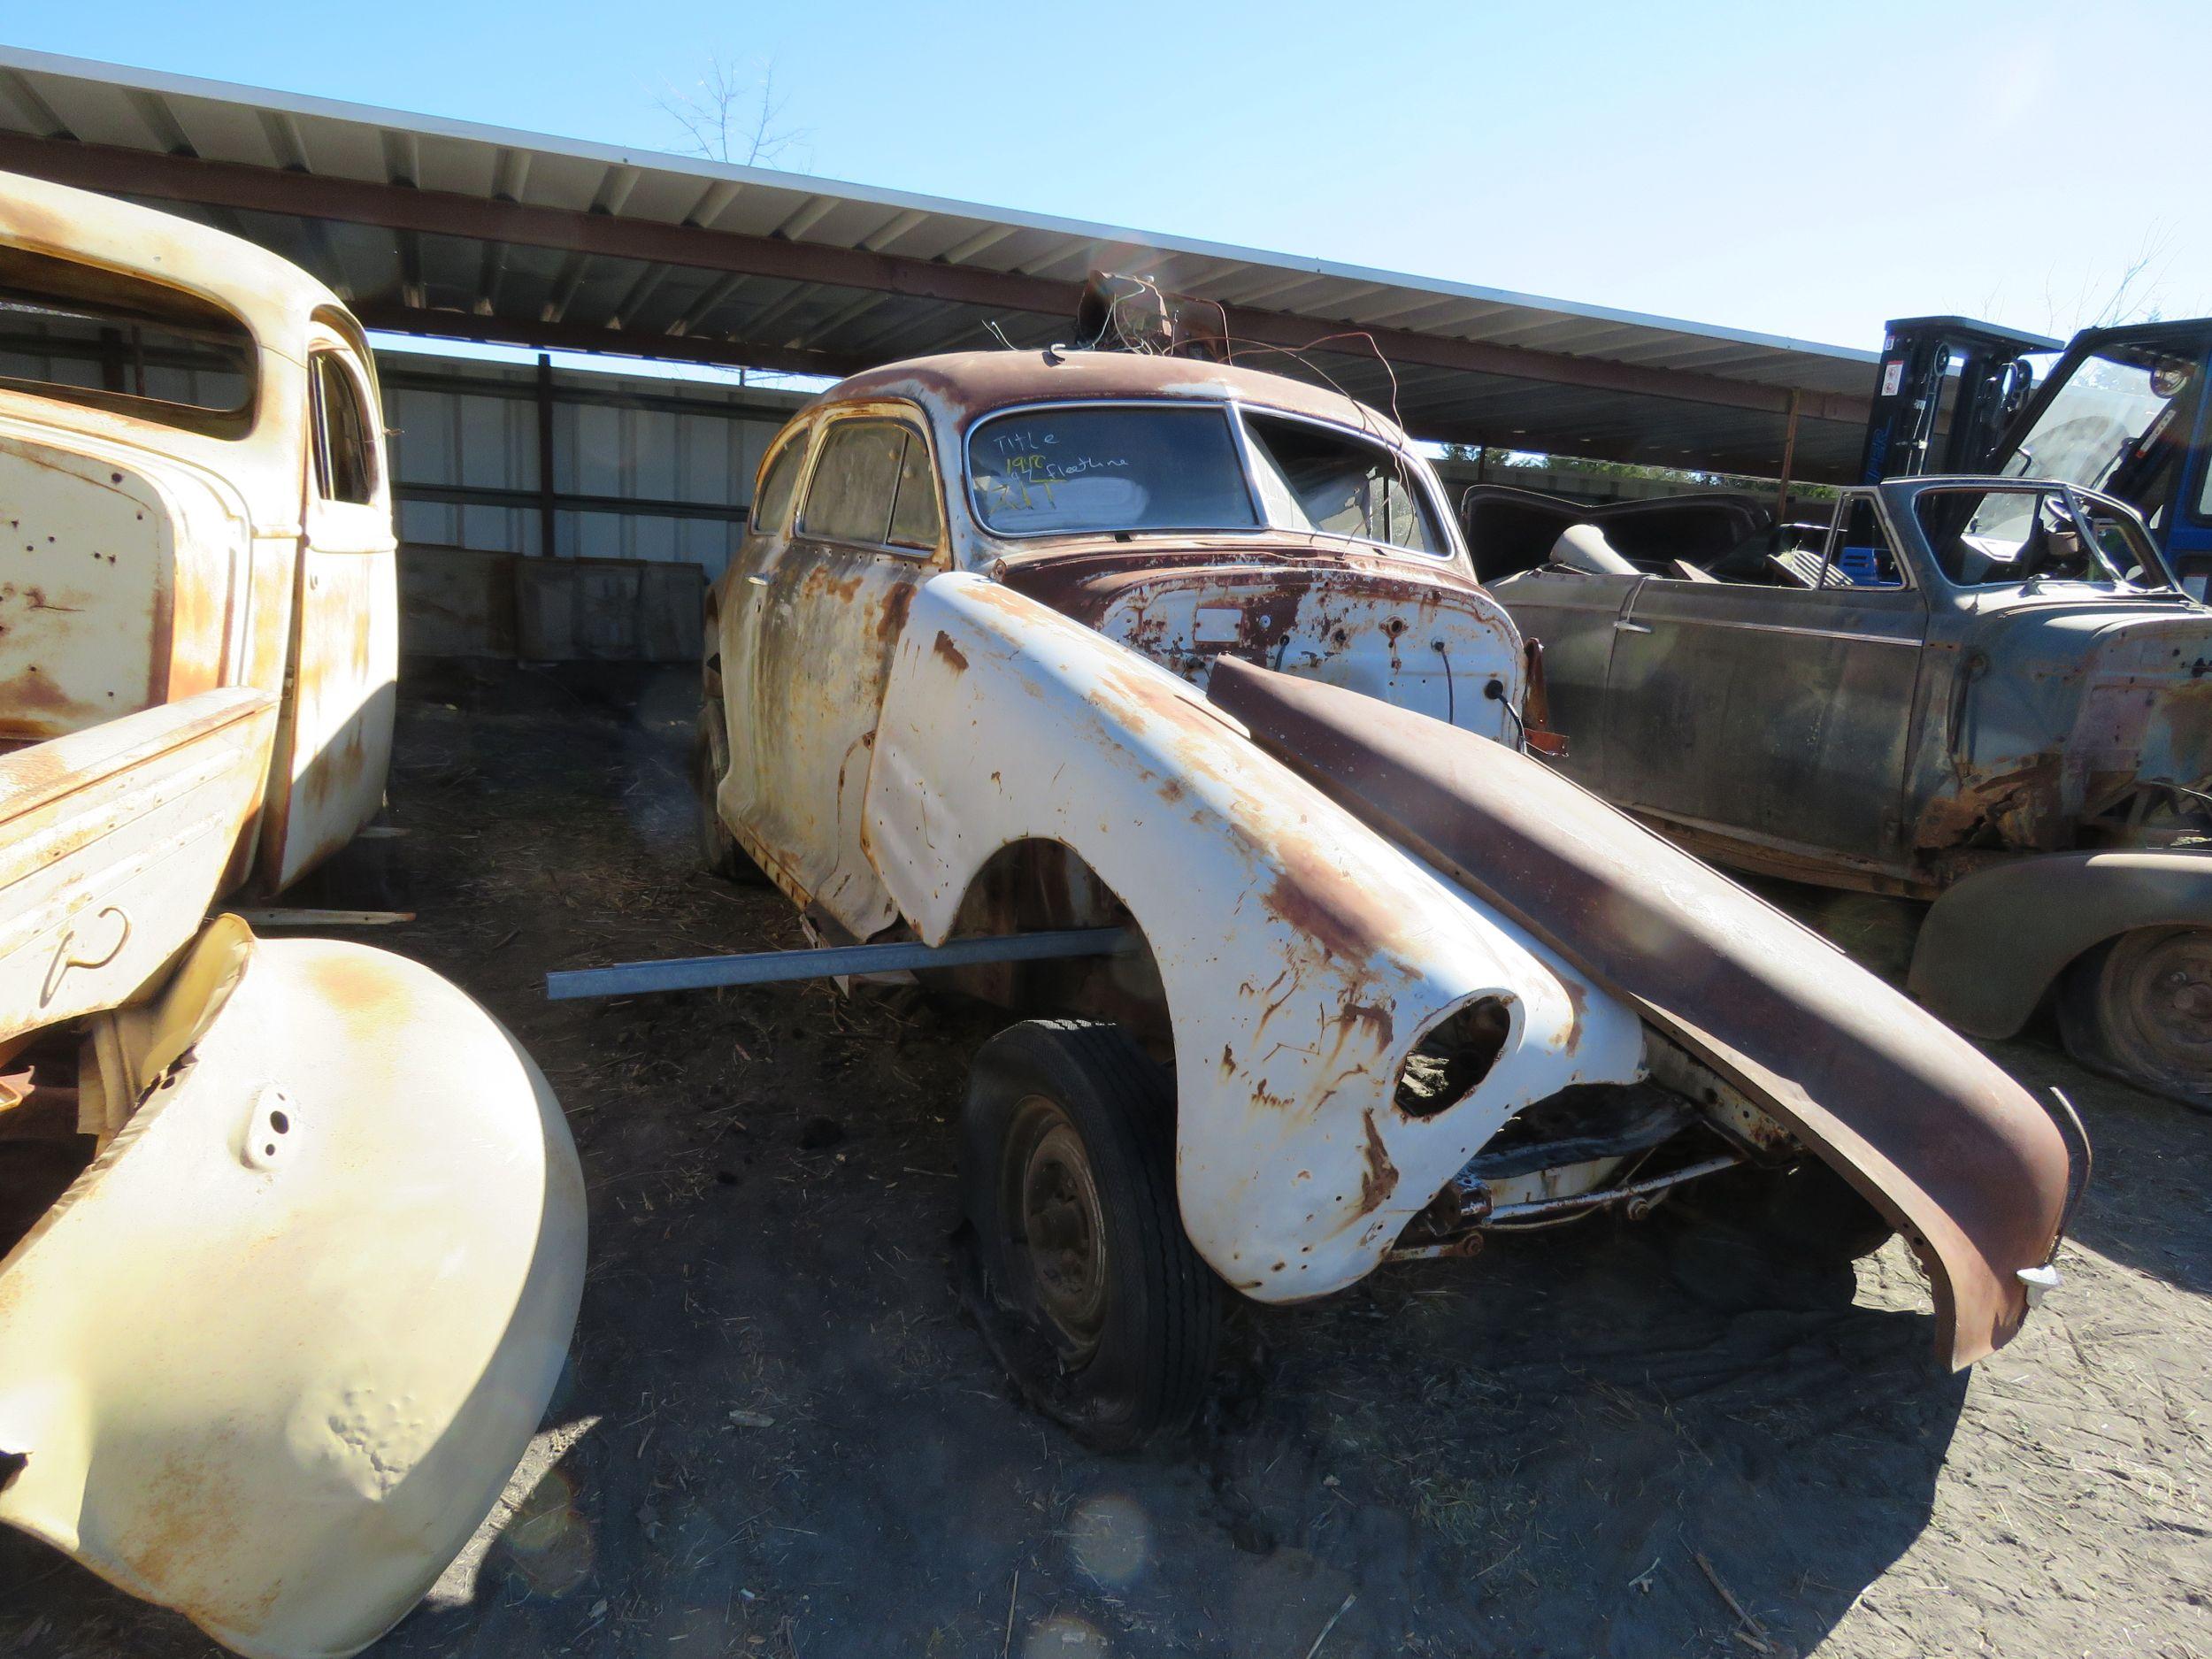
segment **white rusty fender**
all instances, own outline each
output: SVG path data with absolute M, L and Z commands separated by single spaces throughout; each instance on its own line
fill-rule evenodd
M 903 913 L 926 941 L 943 940 L 976 873 L 1002 846 L 1033 838 L 1072 848 L 1127 905 L 1153 951 L 1166 990 L 1177 1058 L 1179 1198 L 1185 1228 L 1202 1257 L 1235 1288 L 1263 1302 L 1291 1301 L 1337 1290 L 1374 1268 L 1402 1228 L 1514 1112 L 1573 1083 L 1633 1080 L 1642 1070 L 1640 1022 L 1500 916 L 1407 855 L 1271 759 L 1174 675 L 1031 599 L 970 573 L 937 575 L 918 592 L 893 667 L 866 798 L 870 853 Z M 1512 1032 L 1494 1069 L 1462 1102 L 1429 1118 L 1407 1116 L 1393 1099 L 1404 1057 L 1439 1019 L 1483 996 L 1509 1003 Z
M 212 925 L 157 1004 L 134 1050 L 152 1085 L 127 1125 L 0 1265 L 0 1451 L 24 1460 L 0 1492 L 0 1518 L 55 1545 L 122 1589 L 180 1611 L 236 1652 L 273 1659 L 349 1655 L 370 1642 L 413 1606 L 489 1509 L 535 1429 L 560 1371 L 581 1291 L 585 1194 L 558 1102 L 529 1058 L 488 1014 L 423 966 L 365 947 L 325 941 L 260 941 L 227 917 Z
M 273 697 L 243 687 L 213 690 L 0 757 L 0 1037 L 12 1037 L 127 1002 L 191 941 L 224 885 L 224 873 L 260 803 L 276 715 Z

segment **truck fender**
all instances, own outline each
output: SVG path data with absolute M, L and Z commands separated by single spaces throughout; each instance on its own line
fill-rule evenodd
M 1177 1064 L 1177 1187 L 1183 1225 L 1199 1255 L 1233 1286 L 1259 1301 L 1292 1302 L 1340 1288 L 1374 1268 L 1409 1222 L 1514 1112 L 1573 1083 L 1632 1080 L 1641 1073 L 1641 1032 L 1633 1013 L 1548 956 L 1515 926 L 1427 870 L 1261 750 L 1193 688 L 1154 664 L 1020 594 L 970 574 L 944 573 L 919 588 L 892 667 L 868 780 L 864 823 L 868 856 L 903 915 L 929 943 L 947 937 L 974 876 L 1001 848 L 1031 839 L 1070 847 L 1128 908 L 1150 948 L 1166 992 Z M 1409 1116 L 1394 1099 L 1403 1060 L 1440 1018 L 1485 996 L 1508 1004 L 1511 1030 L 1493 1067 L 1463 1098 L 1432 1116 Z
M 421 964 L 360 945 L 319 940 L 259 941 L 227 917 L 211 926 L 170 985 L 194 1006 L 160 1009 L 134 1051 L 152 1074 L 130 1119 L 0 1266 L 0 1519 L 53 1545 L 125 1591 L 180 1612 L 227 1647 L 262 1659 L 351 1655 L 412 1608 L 490 1509 L 536 1428 L 562 1369 L 580 1295 L 586 1221 L 580 1171 L 558 1103 L 536 1067 L 495 1019 Z
M 1976 1037 L 2011 1037 L 2024 1026 L 2061 972 L 2083 953 L 2108 940 L 2145 926 L 2212 926 L 2212 855 L 2174 851 L 2053 853 L 1996 865 L 1961 879 L 1933 902 L 1921 926 L 1908 977 L 1908 988 L 1919 1002 L 1949 1024 Z

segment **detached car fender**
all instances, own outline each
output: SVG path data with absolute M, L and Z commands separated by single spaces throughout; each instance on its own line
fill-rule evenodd
M 2068 1140 L 2036 1100 L 1963 1039 L 1782 913 L 1533 759 L 1442 723 L 1331 687 L 1224 658 L 1214 670 L 1210 695 L 1249 726 L 1257 740 L 1517 918 L 1788 1128 L 1914 1240 L 1931 1276 L 1940 1354 L 1962 1368 L 2011 1339 L 2028 1311 L 2026 1271 L 2048 1265 L 2074 1189 Z
M 2082 953 L 2122 933 L 2149 926 L 2212 926 L 2212 854 L 2175 851 L 2055 853 L 1996 865 L 1961 879 L 1935 901 L 1924 919 L 1907 979 L 1910 994 L 1947 1023 L 1980 1038 L 2007 1038 L 2021 1030 L 2058 975 Z
M 1034 839 L 1071 847 L 1128 908 L 1150 948 L 1166 992 L 1177 1062 L 1179 1197 L 1184 1227 L 1202 1257 L 1236 1289 L 1263 1302 L 1292 1301 L 1339 1289 L 1373 1268 L 1409 1222 L 1514 1112 L 1573 1083 L 1633 1080 L 1642 1071 L 1638 1019 L 1501 915 L 1450 886 L 1257 748 L 1242 729 L 1165 670 L 1022 595 L 970 574 L 947 573 L 919 589 L 895 658 L 870 771 L 865 818 L 869 855 L 902 913 L 927 942 L 944 940 L 977 873 L 1001 848 Z M 1507 1004 L 1511 1031 L 1493 1067 L 1466 1095 L 1434 1116 L 1409 1116 L 1394 1100 L 1403 1060 L 1437 1021 L 1480 997 Z
M 150 1075 L 118 1080 L 143 1092 L 127 1125 L 0 1265 L 0 1519 L 48 1541 L 125 1590 L 183 1613 L 225 1646 L 266 1659 L 351 1655 L 412 1607 L 487 1514 L 536 1428 L 562 1368 L 580 1294 L 586 1218 L 580 1172 L 559 1105 L 535 1065 L 490 1015 L 426 967 L 364 946 L 325 941 L 258 941 L 231 917 L 212 924 L 169 986 L 196 1006 L 156 1008 L 134 1048 Z

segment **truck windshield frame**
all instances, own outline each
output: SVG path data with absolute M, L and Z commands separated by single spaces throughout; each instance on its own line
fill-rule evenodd
M 2002 462 L 2001 474 L 2009 479 L 2048 479 L 2087 489 L 2101 489 L 2162 434 L 2162 426 L 2185 410 L 2199 370 L 2188 358 L 2139 346 L 2117 343 L 2078 359 L 2063 380 L 2050 388 L 2033 422 Z
M 1913 491 L 1912 518 L 1936 571 L 1950 588 L 1968 591 L 2009 588 L 2034 590 L 2046 584 L 2116 589 L 2131 595 L 2185 595 L 2135 511 L 2113 497 L 2041 478 L 2000 482 L 1966 480 L 1935 481 Z M 2083 567 L 2079 574 L 2049 569 L 2048 541 L 2053 528 L 2062 531 L 2084 522 L 2100 534 L 2075 537 Z M 2142 580 L 2134 580 L 2120 567 L 2108 535 L 2116 532 Z M 2038 555 L 2024 572 L 2016 566 L 2031 547 Z

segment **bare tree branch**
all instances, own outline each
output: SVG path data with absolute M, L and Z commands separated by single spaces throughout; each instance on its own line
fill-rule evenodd
M 2148 228 L 2136 257 L 2123 271 L 2101 303 L 2092 312 L 2090 279 L 2085 275 L 2070 305 L 2062 307 L 2053 297 L 2048 273 L 2046 279 L 2047 332 L 2062 336 L 2081 329 L 2159 319 L 2158 286 L 2172 249 L 2172 227 L 2155 224 Z
M 688 92 L 671 85 L 657 101 L 658 107 L 678 125 L 688 140 L 688 151 L 711 160 L 743 165 L 786 165 L 787 170 L 804 171 L 809 160 L 804 149 L 811 129 L 785 123 L 790 96 L 778 93 L 774 62 L 766 62 L 756 76 L 733 60 L 710 57 L 695 88 Z M 798 150 L 799 159 L 786 164 L 785 157 Z

